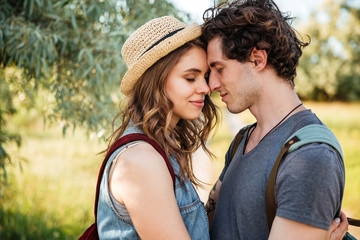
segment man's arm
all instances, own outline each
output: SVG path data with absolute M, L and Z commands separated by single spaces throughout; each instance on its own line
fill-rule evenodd
M 323 229 L 315 227 L 298 222 L 287 219 L 277 216 L 276 216 L 273 222 L 272 227 L 270 233 L 269 240 L 287 240 L 291 239 L 304 240 L 318 240 L 316 239 L 322 240 L 326 239 L 327 235 L 327 231 Z
M 278 188 L 275 188 L 278 207 L 277 212 L 270 233 L 269 239 L 327 239 L 329 225 L 341 203 L 341 197 L 344 185 L 344 173 L 343 166 L 335 150 L 325 144 L 320 144 L 314 143 L 302 147 L 295 152 L 291 153 L 284 159 L 282 164 L 279 169 L 277 180 Z M 329 239 L 339 239 L 334 235 Z
M 209 224 L 209 228 L 211 225 L 211 224 L 215 211 L 216 205 L 218 198 L 221 186 L 221 182 L 219 179 L 215 184 L 211 190 L 209 194 L 208 200 L 205 206 L 205 209 L 207 213 Z

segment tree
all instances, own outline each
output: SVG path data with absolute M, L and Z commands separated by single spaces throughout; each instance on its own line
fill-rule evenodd
M 180 18 L 179 14 L 189 20 L 189 16 L 182 12 L 177 11 L 173 5 L 166 0 L 40 0 L 0 0 L 0 175 L 0 185 L 6 180 L 6 164 L 10 162 L 10 157 L 5 148 L 5 144 L 12 141 L 21 146 L 21 136 L 17 133 L 10 133 L 6 126 L 8 116 L 15 113 L 20 105 L 29 108 L 33 107 L 39 90 L 45 91 L 54 96 L 54 101 L 49 103 L 51 107 L 42 112 L 47 120 L 54 121 L 60 120 L 64 123 L 63 131 L 64 135 L 67 128 L 84 127 L 90 132 L 100 133 L 108 129 L 114 115 L 117 111 L 117 105 L 121 96 L 119 90 L 120 80 L 126 69 L 120 54 L 122 45 L 129 34 L 135 29 L 147 21 L 158 16 L 171 15 Z
M 312 15 L 308 22 L 301 31 L 307 34 L 311 37 L 311 42 L 310 46 L 304 49 L 304 54 L 300 61 L 297 83 L 297 91 L 302 98 L 318 100 L 343 100 L 347 101 L 356 100 L 360 100 L 360 70 L 358 66 L 360 65 L 360 12 L 359 5 L 351 5 L 352 2 L 348 0 L 326 0 L 320 9 Z

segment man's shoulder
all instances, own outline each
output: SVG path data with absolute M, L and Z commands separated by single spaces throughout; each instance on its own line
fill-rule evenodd
M 329 145 L 325 143 L 312 143 L 305 145 L 285 156 L 282 163 L 279 167 L 279 171 L 280 175 L 282 174 L 296 176 L 300 175 L 306 178 L 310 178 L 325 177 L 325 175 L 336 175 L 344 177 L 344 166 L 343 161 L 340 155 L 334 148 Z
M 312 143 L 303 146 L 290 154 L 286 155 L 279 167 L 275 188 L 278 207 L 277 215 L 292 220 L 320 228 L 327 229 L 340 204 L 344 185 L 345 174 L 342 160 L 337 151 L 327 144 L 323 143 Z M 317 216 L 315 219 L 308 216 Z
M 303 159 L 308 159 L 308 158 L 316 160 L 329 159 L 338 159 L 341 163 L 343 160 L 343 155 L 340 143 L 333 132 L 322 123 L 317 123 L 315 124 L 308 124 L 297 129 L 287 140 L 284 144 L 291 144 L 288 150 L 288 154 L 289 158 L 298 156 L 296 157 Z
M 305 145 L 292 152 L 285 156 L 285 159 L 294 159 L 294 160 L 298 159 L 298 161 L 307 161 L 316 162 L 333 159 L 334 160 L 341 160 L 341 157 L 337 151 L 333 147 L 326 143 L 317 142 L 313 142 Z

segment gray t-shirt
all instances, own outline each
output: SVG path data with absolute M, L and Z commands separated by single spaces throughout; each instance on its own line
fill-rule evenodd
M 309 109 L 293 115 L 273 131 L 253 149 L 245 155 L 243 153 L 245 138 L 243 138 L 233 159 L 229 165 L 229 150 L 226 156 L 225 166 L 219 179 L 222 181 L 220 193 L 210 231 L 210 239 L 243 239 L 260 240 L 269 238 L 269 231 L 266 218 L 265 201 L 265 192 L 267 180 L 276 158 L 280 151 L 284 142 L 297 130 L 309 124 L 323 124 Z M 335 150 L 326 144 L 313 143 L 302 147 L 288 155 L 284 158 L 279 168 L 275 188 L 275 196 L 278 207 L 276 215 L 281 217 L 324 229 L 328 229 L 341 203 L 344 187 L 345 175 L 342 161 Z

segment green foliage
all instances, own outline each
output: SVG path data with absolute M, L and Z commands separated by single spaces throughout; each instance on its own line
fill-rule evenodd
M 24 164 L 25 172 L 15 165 L 11 165 L 7 167 L 9 184 L 5 191 L 5 195 L 0 201 L 0 239 L 73 239 L 77 239 L 83 230 L 94 221 L 93 210 L 97 172 L 100 166 L 102 155 L 96 154 L 105 148 L 105 144 L 95 138 L 89 139 L 83 131 L 78 131 L 74 134 L 67 134 L 66 138 L 62 137 L 60 125 L 45 130 L 40 117 L 37 121 L 25 124 L 29 127 L 20 127 L 24 142 L 21 151 L 28 157 L 28 161 Z M 9 148 L 9 152 L 13 154 L 14 148 Z M 16 127 L 11 122 L 9 128 Z M 29 112 L 26 116 L 31 117 Z
M 346 0 L 327 0 L 323 2 L 323 7 L 313 14 L 301 32 L 308 34 L 311 38 L 311 45 L 304 49 L 304 54 L 300 61 L 300 65 L 298 70 L 297 87 L 297 91 L 303 99 L 324 100 L 338 100 L 349 101 L 360 100 L 360 70 L 358 66 L 360 65 L 360 11 L 359 6 L 350 6 Z
M 4 145 L 10 141 L 20 144 L 20 135 L 16 133 L 9 133 L 6 128 L 6 120 L 20 108 L 26 106 L 28 110 L 33 107 L 35 99 L 40 89 L 50 94 L 49 105 L 42 109 L 41 113 L 48 122 L 55 122 L 60 120 L 63 124 L 63 134 L 69 127 L 74 129 L 78 126 L 85 127 L 89 132 L 102 133 L 110 129 L 112 118 L 116 115 L 118 102 L 121 97 L 119 90 L 120 80 L 126 69 L 120 53 L 122 45 L 129 34 L 145 22 L 153 18 L 165 15 L 181 16 L 190 17 L 177 11 L 172 4 L 164 0 L 146 0 L 142 1 L 126 0 L 28 0 L 21 1 L 12 0 L 0 0 L 0 121 L 0 173 L 5 176 L 5 164 L 10 159 Z
M 15 108 L 11 100 L 14 93 L 16 93 L 16 89 L 10 89 L 10 87 L 6 81 L 0 81 L 0 94 L 1 98 L 0 105 L 0 186 L 3 186 L 6 182 L 7 174 L 6 176 L 5 165 L 11 162 L 11 159 L 8 153 L 4 147 L 4 144 L 11 142 L 14 142 L 18 147 L 21 146 L 21 140 L 20 135 L 7 131 L 6 126 L 6 121 L 5 116 L 14 114 Z M 5 73 L 4 69 L 0 69 L 0 80 L 4 79 Z M 3 189 L 4 188 L 0 188 L 0 197 L 4 195 Z

